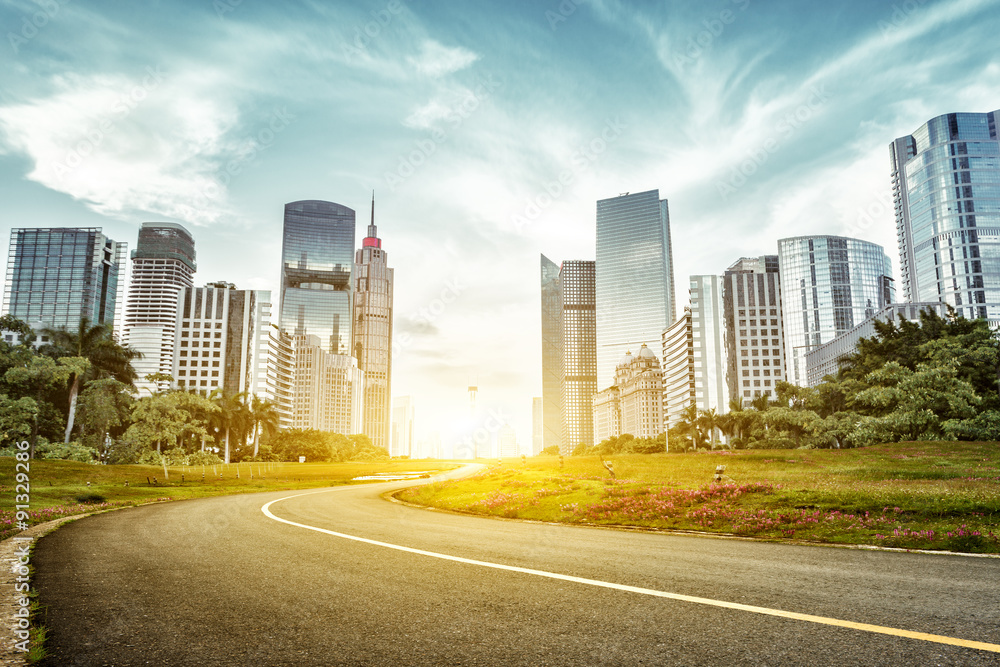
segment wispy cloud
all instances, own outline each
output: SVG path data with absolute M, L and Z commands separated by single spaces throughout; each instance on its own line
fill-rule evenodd
M 441 77 L 465 69 L 480 57 L 471 51 L 461 47 L 447 47 L 434 40 L 427 40 L 422 43 L 419 55 L 407 57 L 407 61 L 421 74 L 431 77 Z

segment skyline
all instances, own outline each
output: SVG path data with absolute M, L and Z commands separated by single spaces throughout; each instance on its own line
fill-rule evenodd
M 596 200 L 657 188 L 670 205 L 676 282 L 684 287 L 689 275 L 720 274 L 739 257 L 776 253 L 778 238 L 817 234 L 851 236 L 883 245 L 900 280 L 887 147 L 937 115 L 955 111 L 986 112 L 999 107 L 1000 57 L 989 50 L 1000 23 L 994 0 L 813 7 L 743 1 L 657 9 L 617 2 L 412 7 L 403 3 L 370 3 L 361 8 L 300 3 L 278 8 L 224 1 L 185 8 L 91 6 L 0 2 L 6 66 L 0 73 L 0 205 L 6 237 L 12 227 L 98 227 L 133 250 L 141 222 L 178 222 L 194 234 L 199 263 L 195 286 L 226 279 L 241 289 L 269 289 L 277 299 L 283 205 L 317 198 L 357 210 L 362 228 L 371 188 L 377 191 L 381 235 L 398 271 L 393 382 L 396 396 L 415 395 L 418 439 L 436 427 L 445 439 L 467 413 L 467 384 L 478 384 L 480 405 L 509 414 L 523 447 L 531 432 L 531 397 L 541 395 L 537 265 L 539 252 L 557 261 L 594 258 Z M 51 13 L 29 39 L 22 23 L 41 11 Z M 678 315 L 687 301 L 684 288 L 677 290 Z

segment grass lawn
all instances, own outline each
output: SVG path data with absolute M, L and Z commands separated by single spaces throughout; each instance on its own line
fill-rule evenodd
M 366 483 L 353 478 L 381 473 L 433 472 L 457 468 L 460 464 L 454 462 L 415 460 L 303 464 L 295 463 L 255 463 L 169 468 L 169 480 L 164 480 L 162 467 L 131 465 L 105 466 L 58 460 L 32 460 L 29 467 L 30 500 L 27 523 L 33 525 L 63 516 L 114 507 L 134 505 L 160 500 L 171 500 L 243 493 L 315 488 L 354 483 Z M 16 514 L 17 496 L 25 490 L 17 488 L 16 470 L 14 457 L 0 457 L 0 540 L 19 532 Z
M 487 515 L 593 525 L 621 525 L 721 533 L 766 538 L 1000 554 L 1000 443 L 938 442 L 908 442 L 845 450 L 765 450 L 659 455 L 624 455 L 610 457 L 618 479 L 612 480 L 597 457 L 566 457 L 562 468 L 557 457 L 532 457 L 524 464 L 512 458 L 472 478 L 407 489 L 398 496 L 410 502 Z M 725 465 L 727 479 L 714 484 L 713 477 L 717 465 Z

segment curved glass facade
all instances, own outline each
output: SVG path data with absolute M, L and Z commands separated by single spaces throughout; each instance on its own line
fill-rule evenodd
M 351 355 L 351 337 L 352 309 L 351 288 L 355 235 L 355 211 L 339 204 L 323 201 L 308 200 L 289 203 L 285 205 L 282 256 L 281 295 L 279 327 L 293 336 L 315 336 L 326 353 Z
M 989 113 L 950 113 L 930 120 L 911 135 L 897 139 L 890 146 L 890 153 L 902 283 L 906 301 L 940 301 L 950 304 L 962 315 L 969 318 L 986 318 L 994 325 L 1000 324 L 1000 144 L 997 132 L 997 120 L 1000 110 Z
M 785 352 L 788 381 L 800 386 L 807 386 L 806 353 L 844 333 L 893 302 L 895 297 L 890 260 L 881 246 L 863 240 L 833 236 L 809 236 L 778 240 L 778 253 Z

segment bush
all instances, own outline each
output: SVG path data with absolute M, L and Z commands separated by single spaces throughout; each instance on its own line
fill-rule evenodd
M 44 459 L 53 459 L 70 460 L 79 462 L 90 463 L 95 462 L 100 458 L 97 450 L 91 447 L 87 447 L 77 442 L 73 441 L 67 444 L 61 443 L 49 443 L 40 438 L 36 447 L 36 457 Z
M 95 493 L 89 493 L 76 496 L 75 499 L 78 503 L 89 504 L 98 504 L 107 502 L 107 499 L 102 495 Z
M 137 463 L 144 465 L 162 465 L 162 455 L 154 450 L 146 450 L 137 458 Z
M 216 454 L 206 451 L 198 451 L 187 455 L 187 465 L 193 466 L 204 465 L 217 465 L 223 463 L 223 459 Z

